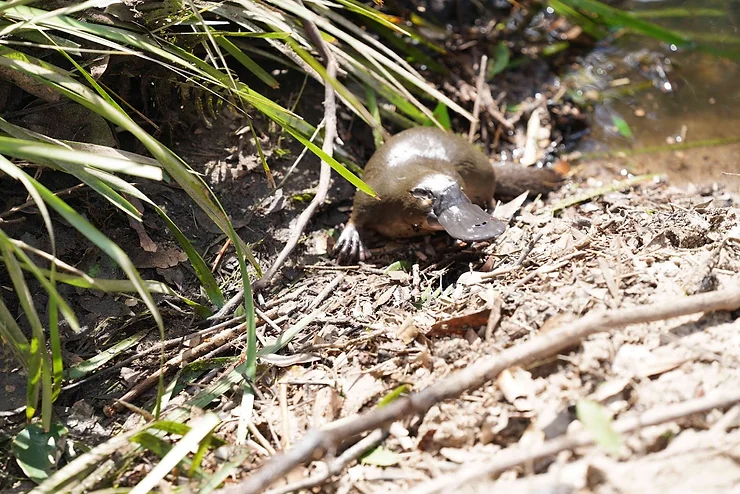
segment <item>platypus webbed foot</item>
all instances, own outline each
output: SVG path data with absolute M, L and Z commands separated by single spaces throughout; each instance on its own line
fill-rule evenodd
M 348 222 L 341 234 L 334 248 L 333 252 L 337 260 L 341 264 L 349 264 L 358 261 L 364 261 L 370 257 L 370 253 L 365 247 L 359 231 L 352 222 Z

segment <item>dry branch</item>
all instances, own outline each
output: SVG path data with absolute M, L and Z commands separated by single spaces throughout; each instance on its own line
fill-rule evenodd
M 505 350 L 495 356 L 480 359 L 472 365 L 419 392 L 397 400 L 381 409 L 374 410 L 355 419 L 319 430 L 309 431 L 301 442 L 287 452 L 277 455 L 244 482 L 223 490 L 222 492 L 246 494 L 262 492 L 277 479 L 286 474 L 296 466 L 312 460 L 320 459 L 345 439 L 364 432 L 387 426 L 396 421 L 412 415 L 422 415 L 438 403 L 458 397 L 464 392 L 477 388 L 494 379 L 504 370 L 515 365 L 523 366 L 552 356 L 579 343 L 589 335 L 635 324 L 655 321 L 702 312 L 740 309 L 740 282 L 730 289 L 690 296 L 678 300 L 674 297 L 662 302 L 641 306 L 615 310 L 592 312 L 578 320 Z
M 376 430 L 349 448 L 338 457 L 330 461 L 322 472 L 301 481 L 286 485 L 266 492 L 265 494 L 285 494 L 306 489 L 321 485 L 332 477 L 340 473 L 352 462 L 384 441 L 389 434 L 383 430 Z
M 327 78 L 324 82 L 325 87 L 324 110 L 325 131 L 322 148 L 327 155 L 333 156 L 334 142 L 337 135 L 336 96 L 335 92 L 329 81 L 337 76 L 337 62 L 323 40 L 319 31 L 315 24 L 305 18 L 303 22 L 306 33 L 318 50 L 326 66 Z M 328 164 L 322 160 L 319 181 L 315 196 L 299 217 L 285 246 L 274 262 L 261 279 L 254 283 L 253 288 L 257 290 L 265 288 L 297 245 L 307 225 L 314 213 L 325 201 L 330 186 L 331 168 Z
M 461 468 L 451 474 L 436 478 L 421 485 L 409 492 L 415 494 L 430 494 L 459 487 L 481 477 L 499 474 L 514 467 L 555 455 L 560 452 L 594 444 L 594 435 L 587 431 L 547 441 L 532 451 L 524 451 L 510 447 L 497 453 L 495 459 L 486 461 L 476 462 Z M 613 428 L 620 433 L 632 432 L 641 428 L 660 424 L 686 417 L 695 413 L 706 412 L 713 409 L 728 407 L 740 401 L 740 388 L 718 393 L 712 395 L 671 405 L 648 411 L 636 417 L 622 419 L 614 423 Z

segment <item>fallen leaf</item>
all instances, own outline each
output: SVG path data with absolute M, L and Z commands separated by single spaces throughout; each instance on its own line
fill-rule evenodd
M 435 323 L 427 334 L 427 336 L 439 336 L 452 334 L 461 335 L 465 335 L 468 328 L 479 328 L 487 324 L 490 313 L 490 309 L 483 309 L 483 310 L 451 318 Z
M 45 431 L 41 424 L 32 424 L 27 426 L 18 433 L 13 440 L 11 448 L 18 464 L 25 474 L 32 480 L 39 483 L 47 479 L 54 469 L 64 450 L 64 446 L 68 432 L 66 427 L 60 423 L 52 423 L 49 432 Z
M 376 308 L 380 307 L 386 304 L 392 297 L 397 287 L 391 286 L 378 296 L 375 301 L 373 305 Z
M 603 406 L 590 400 L 581 400 L 576 405 L 576 413 L 579 420 L 590 433 L 593 437 L 595 442 L 609 453 L 613 455 L 617 455 L 621 449 L 622 443 L 622 439 L 619 433 L 614 430 L 611 419 L 607 414 Z
M 187 256 L 183 251 L 176 247 L 167 247 L 169 248 L 160 249 L 156 252 L 141 252 L 133 258 L 134 265 L 139 269 L 154 268 L 171 268 L 187 260 Z
M 406 345 L 407 345 L 414 341 L 419 334 L 420 330 L 414 323 L 413 316 L 408 316 L 398 329 L 396 333 L 397 338 Z
M 335 389 L 331 386 L 323 386 L 316 392 L 313 405 L 312 422 L 312 427 L 319 428 L 336 419 L 343 405 L 343 399 Z
M 472 285 L 481 283 L 483 280 L 483 273 L 478 272 L 474 271 L 470 271 L 464 273 L 458 278 L 457 283 L 463 285 Z
M 521 207 L 528 197 L 528 192 L 525 191 L 517 197 L 513 199 L 505 204 L 497 204 L 497 205 L 492 214 L 494 217 L 504 221 L 510 221 Z
M 535 394 L 535 385 L 530 372 L 518 367 L 513 367 L 503 371 L 497 378 L 497 384 L 508 402 L 513 404 L 521 411 L 526 411 L 531 410 L 531 403 L 528 402 Z
M 619 394 L 627 388 L 633 379 L 627 378 L 618 378 L 616 379 L 612 379 L 599 385 L 595 391 L 589 395 L 589 399 L 593 400 L 597 402 L 602 402 Z
M 381 447 L 377 447 L 369 453 L 360 459 L 360 463 L 368 465 L 383 466 L 391 466 L 397 464 L 399 461 L 399 455 L 391 451 Z

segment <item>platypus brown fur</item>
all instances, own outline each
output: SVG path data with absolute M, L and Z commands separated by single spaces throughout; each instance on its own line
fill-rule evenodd
M 340 262 L 351 262 L 358 259 L 365 260 L 369 255 L 363 240 L 364 234 L 374 231 L 386 237 L 400 238 L 417 236 L 444 229 L 453 237 L 467 242 L 494 238 L 505 231 L 506 224 L 482 210 L 492 205 L 497 191 L 497 177 L 499 187 L 509 198 L 527 190 L 534 194 L 545 192 L 561 182 L 562 177 L 552 170 L 545 168 L 529 168 L 513 166 L 494 167 L 483 153 L 463 138 L 434 127 L 420 127 L 406 130 L 395 135 L 373 154 L 366 166 L 362 178 L 379 196 L 374 198 L 360 190 L 356 193 L 350 218 L 338 240 L 334 251 Z

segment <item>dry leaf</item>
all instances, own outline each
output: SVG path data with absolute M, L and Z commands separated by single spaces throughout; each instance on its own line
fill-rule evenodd
M 528 192 L 525 192 L 505 204 L 497 204 L 492 214 L 496 218 L 506 221 L 510 221 L 521 207 L 528 197 Z
M 385 290 L 381 295 L 377 297 L 373 305 L 376 308 L 380 307 L 386 304 L 392 297 L 397 287 L 393 286 Z
M 468 328 L 473 328 L 477 329 L 487 324 L 490 313 L 490 309 L 485 309 L 480 311 L 451 318 L 435 323 L 427 334 L 427 336 L 437 336 L 453 334 L 460 335 L 465 335 Z
M 420 332 L 419 328 L 414 324 L 413 316 L 408 316 L 401 325 L 396 332 L 396 335 L 400 341 L 407 345 L 414 341 Z
M 522 398 L 530 398 L 535 395 L 535 385 L 530 372 L 518 367 L 513 367 L 504 371 L 497 377 L 497 383 L 505 398 L 508 402 L 514 404 L 517 399 Z
M 134 265 L 139 269 L 154 268 L 159 268 L 163 269 L 173 267 L 187 260 L 187 256 L 183 251 L 176 247 L 170 247 L 168 248 L 160 249 L 156 252 L 141 252 L 133 258 Z

